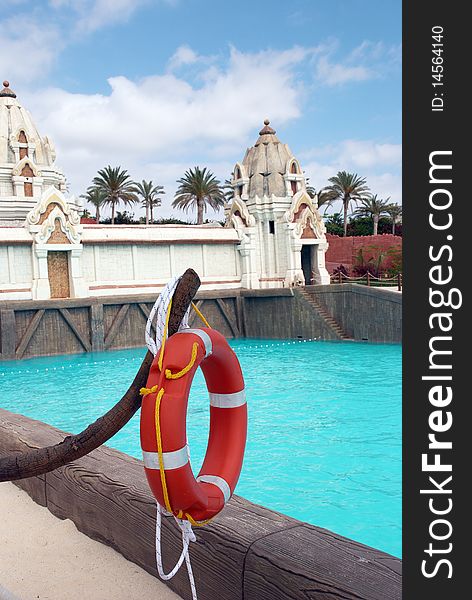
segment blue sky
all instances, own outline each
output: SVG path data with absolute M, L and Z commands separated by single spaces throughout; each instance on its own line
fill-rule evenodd
M 373 192 L 401 203 L 401 0 L 315 0 L 222 2 L 217 0 L 36 0 L 0 0 L 0 79 L 9 79 L 21 102 L 30 110 L 42 134 L 50 136 L 57 146 L 58 162 L 68 178 L 71 193 L 82 194 L 97 170 L 108 164 L 123 166 L 136 179 L 151 179 L 167 188 L 161 215 L 179 214 L 170 207 L 177 180 L 192 165 L 209 166 L 221 180 L 228 177 L 235 162 L 243 157 L 246 147 L 254 143 L 264 118 L 269 117 L 280 139 L 289 144 L 316 188 L 325 186 L 328 178 L 342 168 L 365 175 Z

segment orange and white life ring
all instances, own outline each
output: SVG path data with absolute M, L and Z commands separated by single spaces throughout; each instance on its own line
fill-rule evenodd
M 233 493 L 241 471 L 247 434 L 247 411 L 244 382 L 239 362 L 223 335 L 211 328 L 181 330 L 166 341 L 164 355 L 156 355 L 150 370 L 141 409 L 141 445 L 146 476 L 151 489 L 158 502 L 177 517 L 189 520 L 193 524 L 202 524 L 220 512 Z M 186 416 L 189 392 L 195 372 L 199 365 L 202 369 L 210 396 L 210 428 L 207 452 L 199 474 L 195 477 L 190 466 L 186 430 Z

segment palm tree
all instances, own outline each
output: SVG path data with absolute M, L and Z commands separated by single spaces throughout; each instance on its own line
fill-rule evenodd
M 398 220 L 402 215 L 402 206 L 397 204 L 398 203 L 393 203 L 386 207 L 386 211 L 385 212 L 389 215 L 392 220 L 392 232 L 394 236 L 395 234 L 395 226 Z
M 229 202 L 233 199 L 234 195 L 234 189 L 231 182 L 231 179 L 225 179 L 223 186 L 225 201 Z M 232 174 L 231 173 L 232 177 L 234 176 L 233 172 Z
M 366 184 L 366 179 L 355 174 L 339 171 L 336 176 L 329 178 L 331 185 L 327 189 L 333 192 L 333 197 L 331 201 L 341 199 L 343 204 L 344 220 L 344 236 L 347 236 L 347 215 L 349 207 L 352 202 L 356 203 L 364 197 L 369 190 L 368 186 Z
M 338 212 L 330 215 L 326 218 L 325 223 L 327 232 L 331 234 L 338 235 L 342 232 L 343 228 L 343 222 L 341 216 L 342 215 Z
M 308 177 L 307 180 L 306 190 L 311 199 L 315 199 L 316 195 L 318 198 L 318 208 L 325 205 L 324 215 L 327 210 L 337 198 L 337 194 L 333 190 L 329 188 L 322 188 L 318 193 L 312 185 L 308 183 Z
M 314 199 L 317 193 L 315 187 L 314 187 L 308 183 L 308 179 L 307 178 L 306 187 L 306 191 L 308 195 L 309 195 L 311 199 Z
M 182 178 L 177 181 L 179 185 L 172 206 L 187 211 L 195 206 L 197 210 L 197 225 L 203 224 L 203 215 L 207 205 L 217 211 L 224 206 L 225 198 L 224 192 L 219 181 L 206 167 L 201 170 L 197 165 L 193 170 L 189 169 Z
M 361 216 L 371 217 L 373 220 L 373 235 L 377 235 L 378 231 L 378 223 L 380 218 L 383 214 L 387 214 L 387 209 L 390 205 L 388 204 L 390 197 L 386 199 L 379 199 L 376 193 L 375 195 L 369 195 L 360 199 L 361 206 L 356 210 L 354 214 Z
M 142 206 L 144 206 L 146 210 L 146 217 L 145 224 L 149 225 L 149 214 L 151 214 L 151 223 L 153 220 L 153 208 L 161 206 L 161 199 L 158 195 L 164 194 L 164 190 L 163 186 L 153 184 L 152 180 L 147 181 L 142 179 L 142 182 L 135 184 L 135 190 L 142 198 Z
M 104 194 L 103 204 L 107 204 L 111 205 L 112 212 L 111 217 L 111 223 L 113 226 L 115 219 L 115 209 L 118 203 L 122 202 L 126 205 L 130 205 L 138 201 L 136 194 L 135 184 L 131 179 L 127 171 L 119 166 L 114 168 L 109 166 L 97 172 L 98 174 L 93 180 L 92 186 L 86 191 L 88 192 L 94 189 L 99 190 Z
M 318 207 L 325 206 L 324 215 L 326 211 L 333 203 L 338 197 L 337 192 L 328 187 L 326 188 L 322 188 L 318 193 Z
M 162 203 L 162 199 L 157 195 L 156 196 L 151 199 L 150 206 L 150 221 L 152 224 L 154 220 L 154 216 L 153 214 L 154 208 L 158 208 L 160 207 Z M 162 190 L 158 189 L 158 190 L 157 194 L 164 194 L 164 187 L 162 186 L 154 186 L 157 188 L 162 188 Z
M 89 203 L 95 206 L 95 218 L 96 224 L 99 224 L 100 216 L 100 208 L 104 203 L 105 199 L 105 195 L 104 191 L 98 188 L 89 187 L 86 193 L 81 195 L 80 197 L 85 199 Z
M 310 177 L 305 177 L 305 181 L 306 191 L 308 195 L 309 195 L 311 199 L 314 199 L 317 193 L 315 188 L 310 182 Z

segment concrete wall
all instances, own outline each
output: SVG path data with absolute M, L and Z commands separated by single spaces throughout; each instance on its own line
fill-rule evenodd
M 353 284 L 333 284 L 329 286 L 307 286 L 316 298 L 351 337 L 356 340 L 365 340 L 373 342 L 382 342 L 399 343 L 402 339 L 402 294 L 396 291 Z

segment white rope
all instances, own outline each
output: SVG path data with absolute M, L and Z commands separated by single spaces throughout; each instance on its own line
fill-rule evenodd
M 173 277 L 166 285 L 161 292 L 152 308 L 147 321 L 145 332 L 145 339 L 147 347 L 155 357 L 161 345 L 164 331 L 166 317 L 169 304 L 181 277 Z M 190 309 L 190 305 L 183 318 L 178 330 L 189 328 L 188 322 Z M 155 340 L 152 338 L 151 331 L 152 324 L 156 316 L 155 330 L 156 330 Z
M 197 600 L 197 594 L 190 560 L 189 549 L 190 542 L 197 541 L 189 521 L 176 518 L 174 518 L 182 533 L 182 552 L 177 562 L 173 568 L 168 574 L 164 573 L 162 562 L 161 535 L 161 529 L 162 513 L 169 516 L 172 515 L 157 503 L 156 520 L 156 541 L 155 546 L 157 570 L 161 579 L 168 580 L 175 576 L 185 560 L 192 594 L 192 600 Z M 146 345 L 151 352 L 155 357 L 161 346 L 163 338 L 166 318 L 169 304 L 181 277 L 175 277 L 169 281 L 161 292 L 150 312 L 147 322 L 145 332 L 145 337 Z M 189 328 L 188 321 L 189 317 L 190 305 L 179 326 L 178 331 Z M 155 340 L 151 334 L 152 323 L 156 317 L 155 331 L 156 330 Z
M 182 540 L 183 548 L 180 556 L 177 562 L 171 571 L 167 574 L 164 572 L 162 562 L 161 537 L 161 529 L 162 513 L 165 512 L 157 502 L 156 521 L 156 562 L 159 575 L 163 580 L 168 580 L 174 577 L 182 565 L 185 559 L 192 594 L 192 600 L 197 600 L 197 593 L 189 553 L 189 546 L 190 542 L 195 542 L 196 538 L 191 525 L 188 521 L 179 519 L 174 516 L 174 518 L 182 532 Z

